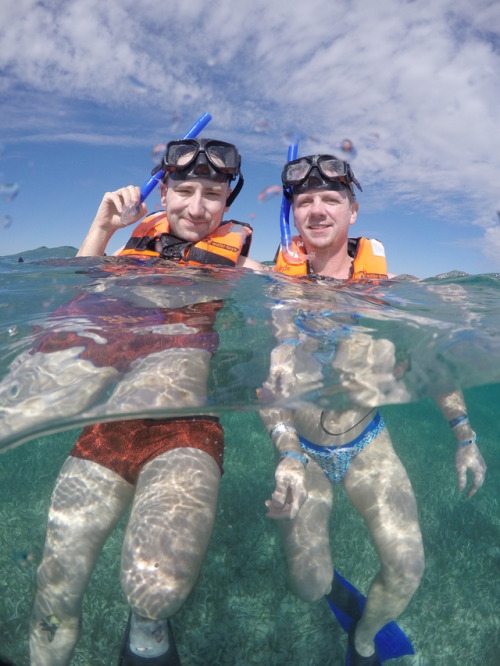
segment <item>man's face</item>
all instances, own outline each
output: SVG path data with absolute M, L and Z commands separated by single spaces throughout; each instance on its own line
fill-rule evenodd
M 165 209 L 172 233 L 182 239 L 192 242 L 196 242 L 204 238 L 217 229 L 221 223 L 223 215 L 226 209 L 226 200 L 230 192 L 229 184 L 216 182 L 204 177 L 180 181 L 169 179 L 167 186 L 162 185 L 161 196 L 161 202 Z
M 346 243 L 350 225 L 354 224 L 357 216 L 358 204 L 349 200 L 346 191 L 322 190 L 316 189 L 293 196 L 293 211 L 295 225 L 307 249 L 324 250 L 330 248 L 334 250 Z

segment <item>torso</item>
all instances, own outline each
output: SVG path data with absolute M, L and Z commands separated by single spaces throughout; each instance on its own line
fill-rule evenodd
M 294 421 L 298 434 L 317 445 L 327 447 L 338 447 L 349 443 L 361 434 L 377 411 L 373 409 L 324 410 L 317 407 L 308 405 L 306 409 L 296 409 Z

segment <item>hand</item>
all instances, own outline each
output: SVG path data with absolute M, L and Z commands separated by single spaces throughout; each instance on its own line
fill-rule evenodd
M 467 471 L 471 472 L 473 476 L 473 483 L 467 494 L 468 498 L 472 497 L 483 484 L 486 471 L 486 465 L 476 444 L 475 443 L 464 446 L 458 446 L 455 455 L 455 462 L 458 478 L 458 491 L 461 492 L 465 489 L 467 481 Z
M 144 202 L 139 204 L 141 195 L 139 187 L 129 185 L 113 192 L 107 192 L 104 196 L 98 209 L 93 225 L 112 233 L 119 229 L 126 227 L 136 222 L 142 217 L 147 214 L 147 208 Z
M 268 509 L 267 517 L 274 519 L 292 519 L 296 517 L 300 508 L 307 498 L 308 494 L 306 486 L 306 470 L 303 464 L 298 460 L 290 458 L 283 458 L 279 463 L 275 472 L 276 484 L 275 490 L 271 499 L 265 502 Z

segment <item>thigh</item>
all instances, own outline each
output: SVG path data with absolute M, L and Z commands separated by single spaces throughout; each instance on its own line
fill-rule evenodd
M 344 487 L 351 501 L 362 516 L 369 530 L 383 566 L 389 567 L 421 551 L 422 545 L 416 502 L 412 487 L 405 469 L 393 448 L 387 429 L 384 429 L 367 447 L 353 459 L 344 480 Z
M 175 595 L 176 601 L 167 600 L 171 615 L 178 609 L 196 581 L 207 549 L 215 518 L 220 480 L 220 468 L 212 457 L 200 449 L 182 448 L 165 452 L 144 466 L 139 476 L 130 518 L 127 527 L 122 556 L 122 579 L 125 593 L 137 608 L 148 606 L 151 617 L 162 613 L 166 602 L 159 597 L 166 591 Z M 155 587 L 159 596 L 158 601 L 141 602 L 155 594 Z
M 96 367 L 90 362 L 79 358 L 81 347 L 77 347 L 49 353 L 38 352 L 34 353 L 25 352 L 12 362 L 9 373 L 0 383 L 0 437 L 6 437 L 12 434 L 28 432 L 35 426 L 64 419 L 93 406 L 106 387 L 117 378 L 119 373 L 114 368 Z
M 69 606 L 73 601 L 78 605 L 80 601 L 80 596 L 87 582 L 104 541 L 116 524 L 133 495 L 133 487 L 112 471 L 96 463 L 78 459 L 70 456 L 62 467 L 53 493 L 49 512 L 46 539 L 42 559 L 37 576 L 38 588 L 45 596 L 65 599 Z
M 211 356 L 210 352 L 200 349 L 177 348 L 154 353 L 133 362 L 124 382 L 120 382 L 107 403 L 106 408 L 110 413 L 136 412 L 138 403 L 151 409 L 179 409 L 206 405 L 207 385 Z
M 329 533 L 329 523 L 333 502 L 333 491 L 331 483 L 315 461 L 310 460 L 307 467 L 307 479 L 308 497 L 294 519 L 277 521 L 286 556 L 291 586 L 300 597 L 310 601 L 318 599 L 329 591 L 333 575 L 333 567 L 331 555 Z

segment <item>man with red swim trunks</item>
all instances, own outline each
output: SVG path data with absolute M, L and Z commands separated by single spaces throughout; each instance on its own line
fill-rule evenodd
M 123 545 L 121 581 L 131 612 L 120 659 L 121 666 L 180 664 L 169 619 L 180 609 L 195 583 L 205 556 L 214 521 L 223 459 L 223 432 L 217 418 L 210 416 L 190 416 L 185 418 L 132 420 L 86 426 L 60 472 L 52 498 L 45 547 L 37 578 L 37 591 L 31 620 L 30 649 L 32 666 L 58 666 L 69 663 L 80 632 L 82 597 L 101 548 L 130 501 L 132 506 Z M 213 325 L 224 293 L 214 294 L 212 284 L 202 296 L 189 285 L 188 267 L 178 275 L 166 266 L 164 279 L 180 281 L 171 298 L 166 290 L 165 302 L 157 303 L 158 292 L 127 284 L 121 289 L 119 276 L 103 279 L 95 288 L 69 304 L 65 309 L 84 320 L 82 334 L 43 336 L 34 354 L 49 357 L 77 348 L 80 371 L 89 365 L 103 373 L 103 386 L 126 373 L 127 381 L 118 382 L 108 401 L 109 410 L 133 411 L 136 392 L 155 409 L 196 409 L 206 404 L 209 363 L 218 341 Z M 169 142 L 162 166 L 166 174 L 160 193 L 165 212 L 146 217 L 120 254 L 171 259 L 185 266 L 214 265 L 260 268 L 260 264 L 247 258 L 250 230 L 235 222 L 222 223 L 223 214 L 241 188 L 240 157 L 234 145 L 208 139 Z M 145 204 L 138 205 L 140 188 L 129 186 L 105 195 L 78 255 L 83 256 L 103 255 L 110 239 L 116 230 L 133 223 L 147 213 Z M 233 192 L 229 185 L 238 175 L 240 179 Z M 136 271 L 149 270 L 139 261 Z M 123 212 L 137 210 L 130 220 Z

